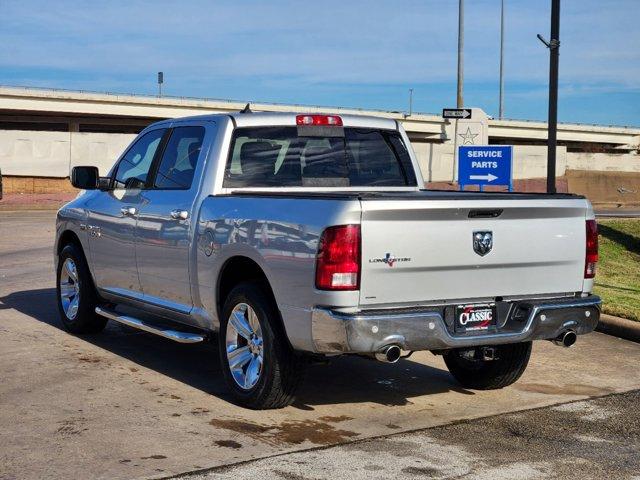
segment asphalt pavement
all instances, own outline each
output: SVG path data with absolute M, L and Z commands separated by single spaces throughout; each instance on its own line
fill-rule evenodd
M 78 337 L 63 332 L 56 311 L 52 250 L 54 230 L 54 212 L 0 212 L 0 479 L 81 478 L 158 478 L 197 473 L 248 478 L 250 473 L 291 479 L 350 478 L 407 478 L 414 476 L 445 478 L 460 474 L 465 478 L 532 478 L 554 475 L 563 438 L 570 444 L 572 455 L 586 474 L 600 472 L 599 464 L 617 466 L 621 478 L 630 478 L 638 463 L 624 448 L 638 452 L 637 394 L 619 395 L 640 389 L 640 345 L 597 333 L 580 338 L 576 346 L 566 350 L 546 342 L 536 342 L 529 368 L 517 384 L 500 391 L 479 392 L 462 389 L 447 372 L 441 358 L 424 352 L 391 366 L 351 356 L 311 367 L 295 404 L 283 410 L 260 412 L 246 410 L 231 404 L 221 377 L 214 344 L 183 345 L 110 323 L 102 334 Z M 616 408 L 615 416 L 583 423 L 578 412 L 590 410 L 581 403 L 561 410 L 543 407 L 599 397 L 598 411 Z M 563 433 L 552 433 L 551 425 L 559 425 Z M 601 451 L 600 461 L 590 452 Z M 626 437 L 617 431 L 626 425 Z
M 579 479 L 583 480 L 622 479 L 640 479 L 640 416 L 637 411 L 640 400 L 640 390 L 625 394 L 608 396 L 594 400 L 573 402 L 550 407 L 462 422 L 406 434 L 394 435 L 327 448 L 289 454 L 213 469 L 205 473 L 184 476 L 185 480 L 244 480 L 266 478 L 289 480 L 339 479 L 352 480 L 385 480 L 399 478 L 410 480 L 416 478 L 487 480 L 506 479 Z

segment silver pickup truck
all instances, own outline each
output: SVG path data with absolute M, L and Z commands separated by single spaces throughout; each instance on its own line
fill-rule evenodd
M 223 373 L 236 402 L 251 408 L 278 408 L 291 403 L 307 362 L 341 354 L 357 354 L 392 363 L 411 352 L 428 350 L 443 357 L 453 376 L 468 389 L 499 389 L 516 381 L 528 364 L 532 340 L 552 340 L 567 347 L 595 328 L 600 314 L 600 299 L 591 294 L 597 259 L 597 229 L 592 209 L 586 198 L 569 195 L 427 191 L 406 133 L 395 120 L 362 116 L 251 112 L 240 112 L 161 121 L 145 128 L 104 178 L 95 167 L 74 167 L 71 182 L 83 192 L 58 212 L 55 249 L 58 306 L 65 329 L 76 334 L 99 332 L 109 319 L 180 342 L 193 343 L 217 337 Z

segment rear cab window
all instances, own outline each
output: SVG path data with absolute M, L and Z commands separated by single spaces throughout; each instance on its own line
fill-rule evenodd
M 223 187 L 339 187 L 398 187 L 417 186 L 416 178 L 408 151 L 398 131 L 369 128 L 345 127 L 324 129 L 313 131 L 303 128 L 284 126 L 267 126 L 263 127 L 242 127 L 235 129 L 232 138 L 229 157 L 226 165 Z

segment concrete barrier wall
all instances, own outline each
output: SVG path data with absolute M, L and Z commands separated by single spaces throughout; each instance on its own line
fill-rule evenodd
M 424 178 L 426 182 L 455 182 L 454 146 L 450 144 L 420 143 L 412 143 Z M 543 146 L 514 146 L 513 176 L 514 180 L 546 177 L 547 159 L 547 148 Z M 556 176 L 560 177 L 565 174 L 569 154 L 564 146 L 557 148 Z
M 97 165 L 101 174 L 105 175 L 115 161 L 136 136 L 132 134 L 26 131 L 0 130 L 0 167 L 4 175 L 14 176 L 60 178 L 69 177 L 70 167 L 78 165 Z M 623 154 L 581 153 L 569 153 L 564 146 L 557 148 L 557 177 L 565 176 L 565 170 L 599 171 L 640 172 L 640 155 Z M 455 182 L 454 145 L 450 144 L 414 142 L 413 147 L 416 153 L 423 176 L 427 182 Z M 546 146 L 516 146 L 514 148 L 514 160 L 513 171 L 515 180 L 545 177 L 547 153 Z
M 74 166 L 83 165 L 94 165 L 98 167 L 101 175 L 106 175 L 115 162 L 137 135 L 133 134 L 84 133 L 73 132 L 71 138 L 71 147 L 69 169 Z
M 567 169 L 571 170 L 592 171 L 638 172 L 640 172 L 640 155 L 622 154 L 586 153 L 569 153 L 567 156 Z
M 40 176 L 61 177 L 68 176 L 70 153 L 70 132 L 18 131 L 0 131 L 0 167 L 4 175 L 29 176 Z
M 513 178 L 517 180 L 521 179 L 546 178 L 547 172 L 547 146 L 537 146 L 515 145 L 513 155 Z M 567 159 L 569 154 L 564 146 L 560 146 L 556 148 L 556 177 L 564 177 L 567 166 Z
M 115 161 L 136 136 L 132 134 L 122 134 L 65 132 L 0 130 L 0 165 L 3 175 L 37 177 L 63 178 L 69 176 L 70 168 L 77 165 L 94 165 L 99 167 L 101 174 L 106 174 Z
M 412 145 L 418 159 L 419 164 L 423 177 L 426 182 L 449 182 L 454 180 L 454 150 L 453 145 L 433 143 L 425 143 L 413 142 Z
M 558 146 L 556 152 L 556 177 L 563 177 L 567 170 L 590 171 L 640 172 L 640 155 L 624 154 L 584 153 L 568 152 L 565 146 Z M 454 145 L 448 144 L 413 143 L 413 147 L 416 153 L 423 176 L 427 182 L 450 182 L 455 181 L 454 154 Z M 542 178 L 546 177 L 547 161 L 547 146 L 540 146 L 514 145 L 513 176 L 514 180 Z

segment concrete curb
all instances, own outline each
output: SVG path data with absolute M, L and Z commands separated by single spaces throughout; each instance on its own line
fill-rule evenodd
M 20 204 L 0 205 L 0 212 L 30 211 L 56 211 L 60 209 L 64 203 L 58 204 Z
M 598 325 L 597 330 L 603 333 L 640 343 L 640 322 L 625 319 L 605 314 L 602 314 Z

